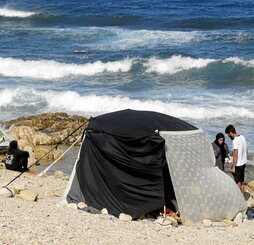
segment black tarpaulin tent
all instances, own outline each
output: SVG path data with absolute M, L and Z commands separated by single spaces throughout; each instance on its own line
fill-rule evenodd
M 172 185 L 165 154 L 165 140 L 159 135 L 158 131 L 181 131 L 196 130 L 197 128 L 179 119 L 164 114 L 148 111 L 123 110 L 99 116 L 91 119 L 86 130 L 86 134 L 81 147 L 78 160 L 75 165 L 73 175 L 67 197 L 68 202 L 84 202 L 89 206 L 93 207 L 100 210 L 106 207 L 110 214 L 117 216 L 121 213 L 129 214 L 134 218 L 160 208 L 175 198 L 174 190 Z

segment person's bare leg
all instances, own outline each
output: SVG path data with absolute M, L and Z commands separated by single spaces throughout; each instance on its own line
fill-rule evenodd
M 238 182 L 237 185 L 242 193 L 244 193 L 244 187 L 242 182 Z
M 241 190 L 244 195 L 244 184 L 245 183 L 241 182 Z
M 238 182 L 237 185 L 239 188 L 242 193 L 241 183 L 242 182 Z

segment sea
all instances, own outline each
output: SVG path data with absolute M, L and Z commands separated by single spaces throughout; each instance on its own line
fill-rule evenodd
M 0 121 L 49 112 L 66 112 L 71 115 L 76 114 L 88 117 L 125 109 L 156 111 L 182 119 L 207 132 L 212 142 L 218 132 L 224 133 L 227 124 L 233 124 L 239 134 L 243 134 L 247 138 L 251 165 L 253 164 L 254 142 L 254 0 L 142 0 L 75 0 L 71 1 L 63 0 L 0 0 Z M 231 148 L 231 140 L 226 136 L 226 141 Z

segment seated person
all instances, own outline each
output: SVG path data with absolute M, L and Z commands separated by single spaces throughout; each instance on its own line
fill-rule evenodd
M 29 154 L 27 151 L 23 151 L 18 149 L 18 145 L 17 141 L 14 140 L 10 142 L 9 147 L 6 152 L 6 156 L 5 165 L 6 169 L 13 170 L 17 171 L 24 172 L 28 170 L 27 166 L 28 162 Z

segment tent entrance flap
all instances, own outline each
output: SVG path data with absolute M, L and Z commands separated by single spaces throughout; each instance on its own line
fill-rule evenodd
M 166 156 L 171 178 L 179 208 L 182 220 L 190 220 L 194 222 L 199 222 L 205 219 L 215 220 L 232 219 L 239 212 L 245 212 L 247 207 L 242 194 L 232 178 L 214 166 L 215 161 L 211 143 L 208 135 L 203 130 L 197 129 L 199 130 L 183 131 L 161 131 L 160 134 L 165 140 Z

